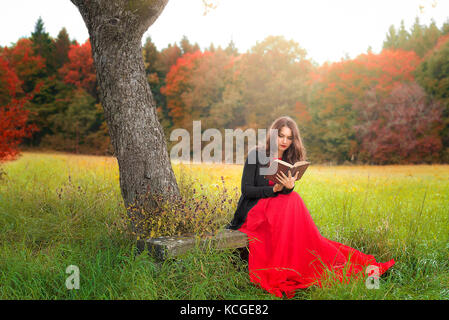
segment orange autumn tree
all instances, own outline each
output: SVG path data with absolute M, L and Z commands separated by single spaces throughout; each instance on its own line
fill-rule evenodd
M 221 49 L 214 52 L 206 51 L 204 53 L 198 50 L 192 53 L 187 53 L 178 59 L 175 65 L 172 66 L 166 77 L 166 85 L 161 88 L 161 93 L 166 95 L 167 107 L 174 126 L 190 130 L 192 129 L 192 120 L 202 120 L 202 128 L 217 126 L 216 112 L 214 110 L 221 101 L 223 92 L 230 75 L 231 69 L 231 57 Z
M 312 119 L 307 128 L 310 152 L 322 161 L 333 161 L 340 163 L 344 161 L 357 159 L 360 147 L 357 141 L 354 126 L 358 124 L 359 118 L 357 112 L 353 107 L 353 103 L 364 96 L 366 91 L 373 87 L 380 96 L 386 96 L 399 84 L 414 80 L 413 72 L 420 63 L 420 58 L 413 52 L 398 50 L 384 50 L 379 54 L 368 53 L 360 55 L 354 59 L 330 64 L 325 64 L 315 70 L 312 75 L 310 101 L 307 109 Z
M 27 124 L 29 111 L 24 108 L 24 104 L 30 99 L 30 96 L 18 97 L 21 90 L 21 83 L 13 69 L 9 66 L 7 61 L 0 56 L 0 161 L 14 160 L 19 152 L 18 147 L 23 138 L 31 136 L 32 132 L 39 130 L 34 124 Z

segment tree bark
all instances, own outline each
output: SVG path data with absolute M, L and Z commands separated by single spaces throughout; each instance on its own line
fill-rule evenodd
M 159 204 L 151 197 L 140 197 L 146 194 L 151 196 L 160 193 L 165 200 L 180 196 L 179 189 L 172 169 L 162 128 L 158 119 L 154 100 L 146 76 L 143 62 L 141 40 L 144 33 L 157 18 L 169 0 L 71 0 L 79 10 L 88 29 L 100 92 L 100 98 L 108 125 L 111 142 L 118 161 L 122 196 L 129 215 L 134 215 L 130 205 L 150 212 Z

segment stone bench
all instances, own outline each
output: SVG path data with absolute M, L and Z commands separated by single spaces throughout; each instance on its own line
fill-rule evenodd
M 215 236 L 208 234 L 200 239 L 196 239 L 195 236 L 159 237 L 158 238 L 142 239 L 137 241 L 137 248 L 140 253 L 146 250 L 157 259 L 161 261 L 171 258 L 175 258 L 184 254 L 195 247 L 195 245 L 206 246 L 212 246 L 218 249 L 239 249 L 246 248 L 248 243 L 247 235 L 237 230 L 224 229 L 219 231 Z

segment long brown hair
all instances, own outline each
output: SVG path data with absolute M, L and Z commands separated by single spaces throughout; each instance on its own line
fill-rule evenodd
M 287 116 L 282 116 L 273 121 L 269 129 L 278 129 L 278 135 L 284 126 L 288 127 L 292 131 L 293 140 L 291 144 L 283 153 L 282 160 L 287 162 L 293 164 L 298 161 L 306 161 L 306 150 L 302 141 L 298 127 L 295 121 L 291 117 Z M 265 148 L 267 157 L 269 156 L 270 148 L 270 130 L 267 132 L 266 139 Z

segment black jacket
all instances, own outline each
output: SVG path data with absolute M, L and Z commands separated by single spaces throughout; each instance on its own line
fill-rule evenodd
M 273 186 L 269 186 L 269 180 L 265 179 L 263 175 L 260 174 L 260 169 L 261 165 L 257 155 L 257 149 L 253 148 L 248 154 L 244 165 L 241 184 L 241 195 L 233 219 L 225 228 L 235 230 L 239 229 L 244 222 L 250 209 L 256 205 L 260 198 L 275 197 L 280 193 L 286 194 L 291 193 L 293 189 L 288 189 L 284 187 L 280 192 L 273 192 Z M 248 157 L 249 159 L 251 153 L 255 153 L 256 164 L 249 164 Z M 283 156 L 282 160 L 286 161 Z

